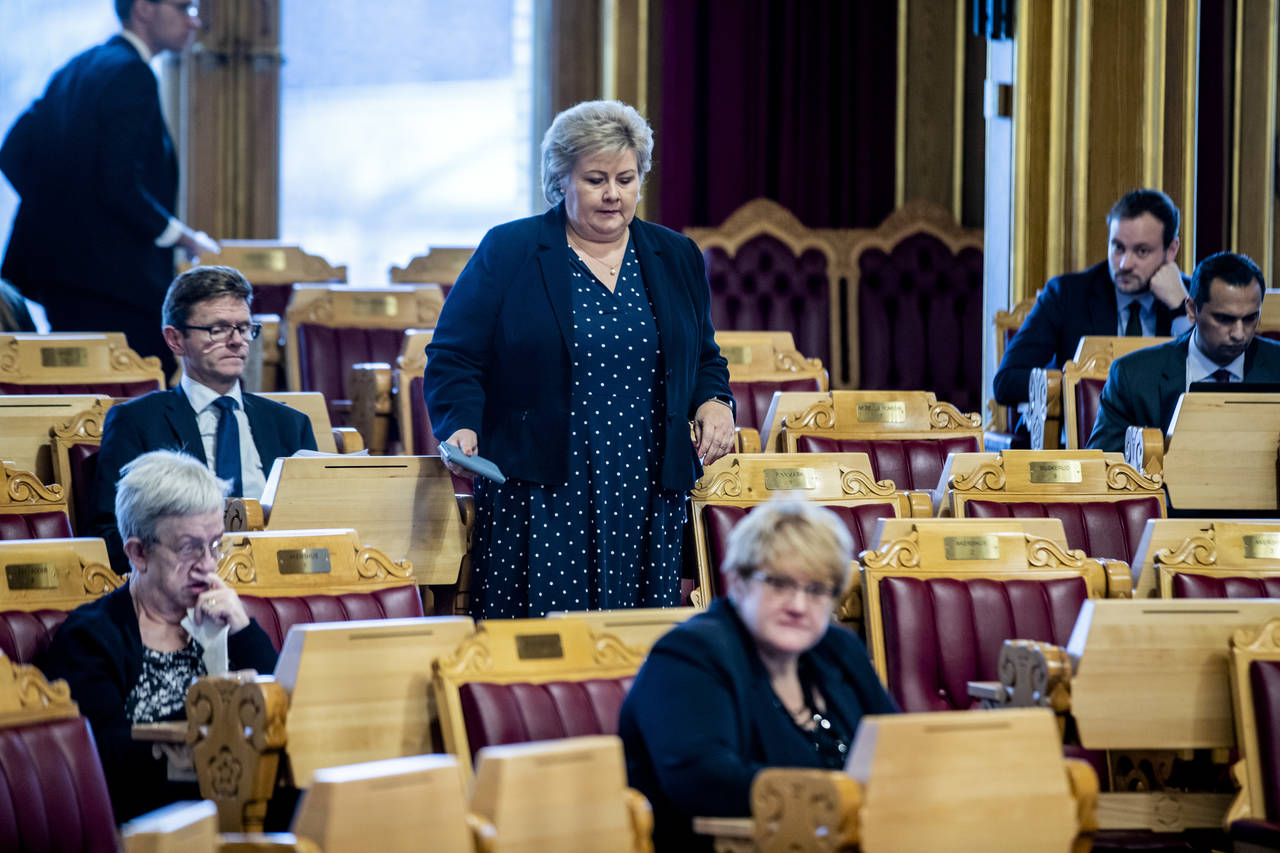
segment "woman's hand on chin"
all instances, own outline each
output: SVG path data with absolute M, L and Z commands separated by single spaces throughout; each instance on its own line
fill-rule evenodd
M 231 633 L 235 633 L 247 626 L 250 620 L 242 601 L 234 590 L 227 586 L 225 582 L 214 574 L 208 582 L 208 589 L 197 598 L 194 608 L 194 621 L 200 626 L 210 619 L 217 625 L 227 625 Z

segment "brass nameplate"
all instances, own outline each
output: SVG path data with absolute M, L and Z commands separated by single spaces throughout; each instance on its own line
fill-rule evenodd
M 5 565 L 5 574 L 8 587 L 10 591 L 58 589 L 58 576 L 56 568 L 50 563 L 29 563 Z
M 522 660 L 555 659 L 564 657 L 560 634 L 521 634 L 516 636 L 516 648 L 518 658 Z
M 1280 534 L 1276 533 L 1260 533 L 1243 535 L 1243 549 L 1245 559 L 1275 559 L 1280 558 Z
M 906 421 L 906 407 L 904 401 L 890 401 L 888 402 L 866 402 L 858 403 L 856 407 L 856 417 L 859 422 L 880 423 L 902 423 Z
M 87 348 L 83 347 L 41 347 L 41 366 L 47 368 L 57 368 L 84 367 L 88 366 L 89 356 Z
M 720 349 L 722 355 L 730 365 L 746 365 L 751 363 L 751 348 L 746 346 L 727 346 Z
M 945 559 L 949 561 L 968 560 L 994 560 L 1000 558 L 999 539 L 994 535 L 982 535 L 978 536 L 949 536 L 944 538 Z
M 298 549 L 284 549 L 277 552 L 277 558 L 278 570 L 281 575 L 304 574 L 327 574 L 331 572 L 330 553 L 327 548 L 300 548 Z
M 351 299 L 352 305 L 352 313 L 357 316 L 373 317 L 380 316 L 393 317 L 398 313 L 398 298 L 394 295 L 352 295 Z
M 242 262 L 244 268 L 251 270 L 259 270 L 284 271 L 287 265 L 285 252 L 281 249 L 270 249 L 245 252 Z
M 815 470 L 804 468 L 769 468 L 764 471 L 765 488 L 770 491 L 781 490 L 814 490 L 817 486 L 817 476 Z
M 1029 479 L 1032 484 L 1049 484 L 1082 483 L 1082 471 L 1080 462 L 1076 460 L 1059 460 L 1057 461 L 1030 461 L 1029 466 Z

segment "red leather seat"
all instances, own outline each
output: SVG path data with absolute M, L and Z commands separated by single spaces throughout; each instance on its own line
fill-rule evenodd
M 96 394 L 119 398 L 128 398 L 139 397 L 161 388 L 161 384 L 153 379 L 144 381 L 56 384 L 0 383 L 0 394 L 11 395 L 29 394 L 46 395 L 83 395 Z
M 1173 598 L 1280 598 L 1280 578 L 1228 577 L 1214 577 L 1185 573 L 1175 573 L 1172 579 Z
M 1001 646 L 1006 639 L 1030 639 L 1065 646 L 1088 591 L 1082 577 L 1047 580 L 1012 580 L 886 577 L 880 581 L 879 590 L 886 655 L 888 689 L 906 712 L 968 709 L 977 705 L 968 695 L 967 681 L 999 681 L 997 666 Z
M 0 649 L 7 658 L 22 664 L 32 664 L 38 655 L 48 647 L 55 632 L 67 618 L 67 611 L 48 609 L 31 611 L 12 610 L 0 612 Z
M 972 518 L 1029 518 L 1052 517 L 1062 520 L 1069 548 L 1082 550 L 1091 558 L 1122 560 L 1132 565 L 1147 520 L 1161 517 L 1161 506 L 1158 497 L 1148 496 L 1116 501 L 1048 502 L 1006 502 L 971 500 L 964 503 L 964 516 Z
M 746 240 L 731 257 L 723 249 L 713 248 L 705 253 L 711 300 L 710 306 L 713 323 L 717 330 L 783 330 L 791 332 L 798 352 L 821 359 L 824 365 L 833 364 L 830 340 L 830 301 L 827 259 L 822 252 L 811 248 L 797 258 L 790 248 L 773 236 L 762 234 Z
M 411 418 L 412 422 L 410 428 L 413 434 L 413 447 L 415 455 L 438 455 L 438 443 L 432 431 L 423 391 L 424 380 L 422 376 L 416 376 L 409 385 Z
M 114 819 L 108 790 L 93 738 L 86 720 L 80 716 L 0 728 L 0 851 L 100 851 L 112 853 L 118 849 Z
M 344 593 L 333 595 L 283 596 L 261 597 L 244 594 L 240 595 L 250 616 L 255 619 L 268 635 L 274 647 L 279 651 L 290 628 L 293 624 L 397 618 L 412 618 L 424 616 L 421 599 L 415 585 L 407 585 L 376 590 L 368 593 Z
M 529 683 L 500 684 L 481 682 L 464 683 L 460 688 L 460 698 L 472 760 L 480 748 L 485 746 L 603 734 L 616 735 L 621 704 L 633 681 L 633 675 L 618 678 L 592 679 L 571 682 L 557 681 L 533 684 Z
M 75 443 L 67 448 L 68 455 L 70 484 L 68 489 L 73 506 L 74 516 L 77 520 L 77 527 L 82 527 L 93 516 L 92 497 L 97 464 L 96 458 L 101 445 L 86 443 Z
M 349 399 L 345 384 L 347 374 L 353 364 L 369 362 L 395 363 L 400 351 L 404 336 L 403 329 L 373 329 L 324 326 L 302 322 L 297 329 L 301 390 L 322 392 L 329 403 L 331 420 L 336 425 L 346 424 L 345 413 L 335 406 L 336 401 Z
M 72 537 L 70 519 L 62 509 L 31 513 L 10 513 L 0 514 L 0 540 L 67 538 Z
M 807 392 L 822 391 L 820 380 L 816 379 L 782 380 L 759 380 L 730 382 L 730 388 L 736 403 L 736 426 L 759 430 L 771 404 L 774 392 Z
M 1255 849 L 1280 849 L 1280 661 L 1254 660 L 1249 664 L 1249 677 L 1254 706 L 1254 717 L 1258 734 L 1258 754 L 1256 758 L 1261 769 L 1266 814 L 1253 819 L 1234 821 L 1230 827 L 1231 838 L 1237 842 L 1256 845 Z
M 708 556 L 711 566 L 717 567 L 718 595 L 724 595 L 727 590 L 727 581 L 718 568 L 723 562 L 730 533 L 735 525 L 747 514 L 750 508 L 731 506 L 709 505 L 703 508 L 703 523 L 710 552 Z M 844 521 L 853 539 L 855 555 L 868 548 L 874 534 L 877 522 L 882 518 L 895 517 L 895 508 L 892 504 L 867 503 L 848 506 L 826 506 Z
M 1105 380 L 1090 378 L 1082 378 L 1075 384 L 1075 397 L 1077 420 L 1075 427 L 1077 431 L 1077 447 L 1084 448 L 1088 442 L 1100 408 L 1100 399 Z
M 952 438 L 903 440 L 893 439 L 842 439 L 802 435 L 797 438 L 797 450 L 801 452 L 862 452 L 868 454 L 876 480 L 889 479 L 901 490 L 932 490 L 936 488 L 947 457 L 950 453 L 981 452 L 977 438 L 969 436 Z

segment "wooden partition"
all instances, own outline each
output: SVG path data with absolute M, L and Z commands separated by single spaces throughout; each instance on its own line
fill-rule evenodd
M 766 418 L 768 433 L 763 449 L 795 452 L 798 438 L 805 435 L 836 439 L 911 439 L 973 438 L 981 450 L 983 435 L 980 416 L 975 413 L 962 413 L 949 403 L 938 400 L 931 391 L 836 391 L 826 394 L 778 392 Z
M 1263 779 L 1270 773 L 1274 773 L 1274 766 L 1268 765 L 1269 751 L 1262 748 L 1258 713 L 1251 670 L 1256 662 L 1273 665 L 1280 662 L 1280 619 L 1272 618 L 1255 629 L 1239 629 L 1231 639 L 1229 672 L 1239 761 L 1233 766 L 1233 775 L 1240 788 L 1225 820 L 1226 824 L 1243 819 L 1266 820 L 1270 815 L 1267 807 L 1268 783 Z M 1275 727 L 1280 721 L 1270 720 L 1269 725 Z
M 670 607 L 666 608 L 638 608 L 626 610 L 610 610 L 554 612 L 547 614 L 548 619 L 572 618 L 585 622 L 596 633 L 614 635 L 630 648 L 648 650 L 662 636 L 672 628 L 699 612 L 699 607 Z
M 218 576 L 242 593 L 262 596 L 333 595 L 346 592 L 368 592 L 389 587 L 415 585 L 413 566 L 406 560 L 394 560 L 377 548 L 362 544 L 356 530 L 349 528 L 319 529 L 224 533 L 218 565 Z
M 989 533 L 1020 533 L 1052 541 L 1065 551 L 1069 549 L 1062 521 L 1056 518 L 992 519 L 948 518 L 881 518 L 872 540 L 868 545 L 868 550 L 881 550 L 884 543 L 907 537 L 914 529 L 927 530 L 931 535 L 954 536 L 982 535 Z
M 164 388 L 165 384 L 160 359 L 152 356 L 142 357 L 129 347 L 124 334 L 119 332 L 96 333 L 0 334 L 0 386 L 29 386 L 140 385 L 152 384 L 151 390 Z M 140 387 L 138 395 L 147 392 Z
M 0 395 L 0 459 L 12 461 L 19 468 L 31 472 L 45 484 L 56 483 L 50 438 L 53 428 L 68 422 L 101 400 L 108 406 L 112 399 L 99 395 Z
M 1221 580 L 1230 578 L 1269 579 L 1280 581 L 1280 525 L 1274 522 L 1244 523 L 1217 520 L 1201 523 L 1201 528 L 1175 545 L 1155 551 L 1153 557 L 1154 573 L 1160 599 L 1174 599 L 1175 577 L 1181 573 L 1209 580 Z M 1277 613 L 1280 613 L 1280 601 L 1276 601 Z
M 299 411 L 306 415 L 311 423 L 318 451 L 328 453 L 355 453 L 365 448 L 361 433 L 353 427 L 332 427 L 324 396 L 318 392 L 296 392 L 265 392 L 258 395 Z
M 430 247 L 425 255 L 414 256 L 404 267 L 392 265 L 389 270 L 389 281 L 397 284 L 420 283 L 430 283 L 442 285 L 453 285 L 476 249 L 468 247 Z
M 1160 598 L 1160 572 L 1156 569 L 1157 562 L 1171 564 L 1187 564 L 1193 561 L 1203 565 L 1210 564 L 1210 553 L 1213 552 L 1212 565 L 1221 568 L 1232 566 L 1246 570 L 1236 574 L 1246 574 L 1250 565 L 1260 560 L 1265 565 L 1269 565 L 1272 558 L 1269 545 L 1272 536 L 1280 536 L 1280 519 L 1259 519 L 1243 523 L 1228 519 L 1200 518 L 1168 518 L 1148 520 L 1132 568 L 1135 598 Z M 1217 543 L 1225 538 L 1228 557 L 1224 562 L 1216 553 Z M 1250 557 L 1245 557 L 1245 533 L 1261 537 L 1249 546 Z
M 125 581 L 110 568 L 105 543 L 98 538 L 73 538 L 0 541 L 0 610 L 56 610 L 69 611 L 123 585 Z
M 46 485 L 30 471 L 21 468 L 6 459 L 0 462 L 0 514 L 13 515 L 24 515 L 54 512 L 68 513 L 68 506 L 65 490 L 57 484 Z

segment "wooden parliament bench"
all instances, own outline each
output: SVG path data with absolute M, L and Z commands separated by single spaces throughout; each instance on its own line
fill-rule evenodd
M 152 356 L 142 357 L 129 347 L 123 332 L 96 333 L 0 334 L 0 394 L 99 394 L 121 398 L 136 397 L 164 387 L 164 377 L 160 359 Z
M 1243 521 L 1220 519 L 1167 519 L 1148 521 L 1142 541 L 1141 552 L 1134 565 L 1135 593 L 1138 597 L 1185 598 L 1280 598 L 1280 521 Z

